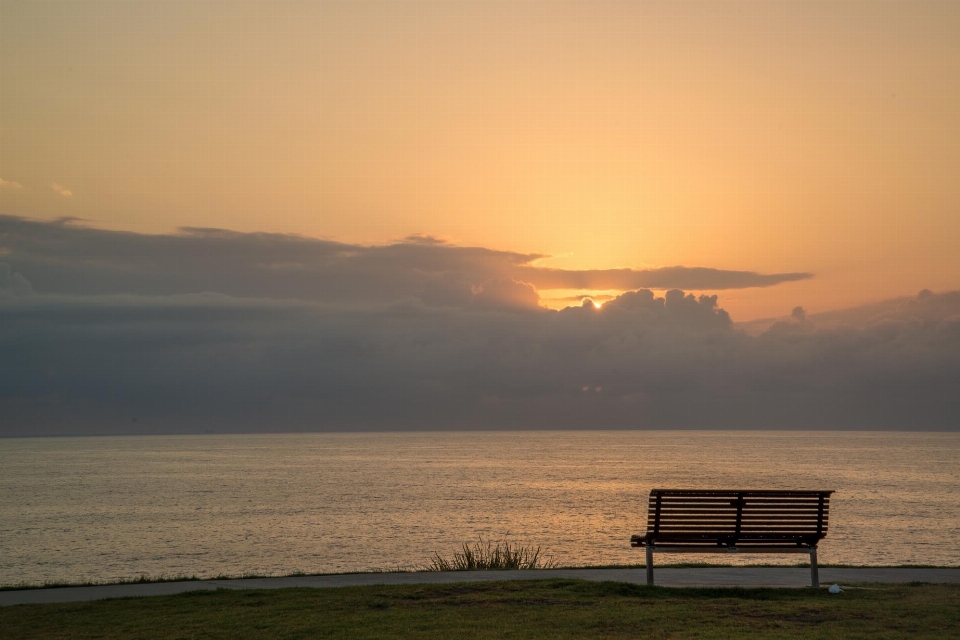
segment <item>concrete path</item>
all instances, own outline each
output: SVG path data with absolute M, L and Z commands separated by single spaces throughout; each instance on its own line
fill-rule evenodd
M 549 570 L 343 574 L 337 575 L 197 581 L 0 591 L 0 606 L 35 603 L 61 603 L 123 597 L 140 597 L 173 594 L 198 590 L 237 589 L 271 589 L 300 587 L 323 588 L 352 586 L 407 584 L 445 584 L 469 582 L 550 579 L 560 578 L 596 581 L 612 581 L 645 584 L 645 569 L 634 569 L 555 569 Z M 655 568 L 656 585 L 673 587 L 694 586 L 800 587 L 809 585 L 810 576 L 809 569 L 783 567 L 713 567 L 709 568 Z M 900 582 L 960 582 L 960 568 L 820 568 L 820 580 L 823 587 L 838 583 L 842 585 L 865 582 L 895 583 Z

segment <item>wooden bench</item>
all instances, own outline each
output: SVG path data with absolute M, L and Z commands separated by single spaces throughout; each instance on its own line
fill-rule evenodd
M 817 545 L 827 532 L 830 491 L 805 491 L 771 490 L 766 491 L 654 489 L 650 491 L 646 534 L 634 535 L 631 540 L 631 546 L 646 548 L 646 576 L 648 585 L 653 585 L 653 552 L 726 553 L 809 553 L 812 587 L 819 587 L 817 560 Z

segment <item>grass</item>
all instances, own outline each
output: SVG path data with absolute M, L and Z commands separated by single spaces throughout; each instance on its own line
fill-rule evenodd
M 433 559 L 424 569 L 428 571 L 510 570 L 546 569 L 554 568 L 555 564 L 552 560 L 543 558 L 540 547 L 525 546 L 511 543 L 505 540 L 495 543 L 481 539 L 472 545 L 463 542 L 460 552 L 455 552 L 450 560 L 435 552 Z
M 884 585 L 832 595 L 821 589 L 678 589 L 570 580 L 549 580 L 437 585 L 372 586 L 329 589 L 232 590 L 200 591 L 176 595 L 106 600 L 80 603 L 0 607 L 0 638 L 306 638 L 661 638 L 792 638 L 814 639 L 960 638 L 960 584 Z

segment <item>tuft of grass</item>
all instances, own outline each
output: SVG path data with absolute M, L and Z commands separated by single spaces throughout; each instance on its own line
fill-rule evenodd
M 436 552 L 428 565 L 422 569 L 429 571 L 446 571 L 544 569 L 554 568 L 555 564 L 551 559 L 543 558 L 540 546 L 535 547 L 516 544 L 503 540 L 494 543 L 481 537 L 472 545 L 463 542 L 460 551 L 454 553 L 450 560 Z

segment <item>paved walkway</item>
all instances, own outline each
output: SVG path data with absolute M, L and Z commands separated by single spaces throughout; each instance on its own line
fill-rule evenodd
M 563 578 L 596 581 L 612 581 L 645 584 L 645 569 L 634 569 L 557 569 L 547 570 L 341 574 L 337 575 L 195 581 L 0 591 L 0 606 L 31 603 L 61 603 L 123 597 L 138 597 L 173 594 L 198 590 L 235 589 L 270 589 L 300 587 L 324 588 L 350 586 L 405 584 L 445 584 L 465 582 L 501 581 Z M 659 568 L 655 570 L 656 585 L 673 587 L 692 586 L 793 587 L 809 586 L 809 569 L 783 567 L 703 567 L 697 568 Z M 819 568 L 822 586 L 868 582 L 960 582 L 960 568 Z

